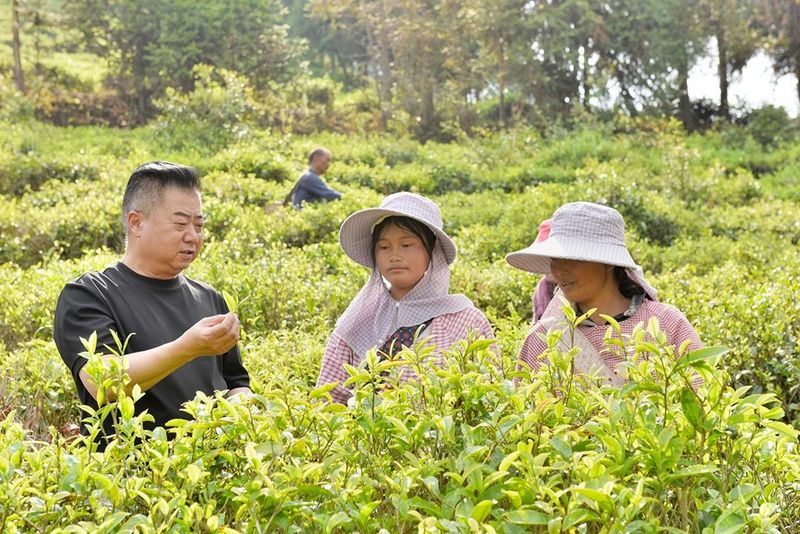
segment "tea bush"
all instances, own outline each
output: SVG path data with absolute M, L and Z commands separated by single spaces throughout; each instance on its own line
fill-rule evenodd
M 39 191 L 20 197 L 0 196 L 0 230 L 4 237 L 0 250 L 0 262 L 13 262 L 25 267 L 36 264 L 48 255 L 67 258 L 79 258 L 85 251 L 105 246 L 122 250 L 123 236 L 121 221 L 121 200 L 124 184 L 116 180 L 85 180 L 81 179 L 65 189 L 65 184 L 50 182 Z
M 35 156 L 27 154 L 17 158 L 0 168 L 0 193 L 15 195 L 19 195 L 27 189 L 37 189 L 50 179 L 72 181 L 82 178 L 96 179 L 98 175 L 97 169 L 80 162 L 75 163 L 54 161 L 42 161 Z
M 675 354 L 635 335 L 631 340 L 632 353 L 648 352 L 650 358 L 629 368 L 630 384 L 621 390 L 573 382 L 569 377 L 571 353 L 549 352 L 553 368 L 535 376 L 515 370 L 515 358 L 488 351 L 486 342 L 465 343 L 448 354 L 442 369 L 428 362 L 429 346 L 401 353 L 398 360 L 379 363 L 373 352 L 361 367 L 350 371 L 355 394 L 348 408 L 321 402 L 329 388 L 314 389 L 280 362 L 272 372 L 279 378 L 252 400 L 238 403 L 200 395 L 185 407 L 194 420 L 172 420 L 167 429 L 143 430 L 144 416 L 133 416 L 133 398 L 123 397 L 88 419 L 92 423 L 116 410 L 117 434 L 102 455 L 91 445 L 67 444 L 56 434 L 53 444 L 37 446 L 27 441 L 14 413 L 1 422 L 0 445 L 0 527 L 12 533 L 28 528 L 96 530 L 247 531 L 255 530 L 396 531 L 422 530 L 519 532 L 587 530 L 608 532 L 655 531 L 665 528 L 776 532 L 797 526 L 800 515 L 795 503 L 799 472 L 795 448 L 797 431 L 782 423 L 772 396 L 731 389 L 715 366 L 725 351 L 713 349 Z M 415 365 L 420 381 L 398 382 L 397 364 Z M 709 385 L 696 393 L 687 385 L 692 372 L 701 372 Z M 98 382 L 113 385 L 121 375 L 101 375 Z M 662 338 L 653 323 L 640 333 Z
M 797 204 L 799 143 L 786 140 L 765 150 L 745 129 L 733 128 L 686 136 L 673 122 L 637 120 L 542 133 L 527 129 L 457 138 L 459 143 L 419 143 L 386 135 L 285 136 L 256 126 L 245 117 L 247 136 L 230 135 L 206 145 L 179 120 L 173 126 L 181 141 L 165 143 L 154 125 L 120 132 L 99 127 L 61 128 L 25 120 L 0 124 L 0 172 L 8 186 L 0 196 L 0 531 L 228 532 L 239 531 L 663 532 L 790 532 L 800 528 L 796 425 L 800 425 L 799 360 L 800 209 Z M 50 340 L 55 301 L 63 285 L 87 270 L 99 270 L 117 260 L 124 246 L 119 204 L 128 175 L 139 164 L 156 158 L 193 164 L 203 173 L 206 247 L 187 273 L 232 295 L 244 330 L 241 347 L 257 398 L 240 404 L 201 396 L 186 408 L 197 418 L 147 432 L 131 409 L 136 395 L 91 415 L 80 411 L 72 380 Z M 540 222 L 566 201 L 603 201 L 625 214 L 630 249 L 663 300 L 683 310 L 706 344 L 730 348 L 677 356 L 657 344 L 656 325 L 647 325 L 627 343 L 651 358 L 628 369 L 633 382 L 618 392 L 578 384 L 568 378 L 569 353 L 551 352 L 552 367 L 537 375 L 515 369 L 515 358 L 531 321 L 531 295 L 540 277 L 508 268 L 502 257 L 533 242 Z M 351 372 L 356 395 L 347 408 L 323 402 L 327 388 L 314 389 L 320 358 L 333 325 L 369 274 L 345 256 L 338 244 L 338 226 L 352 211 L 377 205 L 384 194 L 403 189 L 421 192 L 436 200 L 460 254 L 452 269 L 452 291 L 465 293 L 492 321 L 498 338 L 493 350 L 478 341 L 452 352 L 441 370 L 425 364 L 425 346 L 401 355 L 418 368 L 419 382 L 397 384 L 395 363 L 368 362 Z M 324 179 L 345 194 L 341 201 L 295 209 L 280 205 L 316 145 L 331 147 L 335 161 Z M 75 422 L 84 417 L 116 417 L 119 435 L 102 454 L 72 436 Z M 701 373 L 707 386 L 695 392 L 682 381 L 690 371 Z M 125 379 L 119 368 L 104 378 L 110 383 Z
M 760 108 L 752 110 L 744 119 L 747 131 L 760 143 L 767 147 L 778 145 L 784 142 L 796 139 L 796 122 L 791 119 L 784 108 L 767 105 Z
M 755 385 L 757 391 L 774 391 L 782 400 L 791 420 L 796 422 L 800 416 L 800 389 L 797 354 L 800 337 L 800 307 L 795 299 L 800 286 L 800 254 L 793 248 L 764 261 L 763 265 L 749 266 L 740 258 L 728 260 L 688 287 L 684 284 L 672 286 L 676 292 L 675 300 L 692 317 L 699 331 L 705 332 L 705 339 L 710 343 L 723 342 L 732 349 L 725 365 L 732 371 L 735 384 Z M 736 288 L 721 292 L 720 288 Z
M 211 66 L 197 64 L 192 70 L 195 81 L 194 89 L 188 93 L 183 93 L 173 88 L 167 88 L 164 97 L 154 103 L 160 112 L 158 120 L 158 131 L 163 141 L 179 148 L 187 145 L 205 147 L 213 151 L 226 145 L 232 140 L 244 138 L 248 135 L 260 111 L 258 103 L 246 78 L 232 71 Z
M 81 414 L 75 393 L 75 386 L 71 376 L 65 369 L 53 341 L 33 340 L 24 343 L 12 351 L 4 351 L 4 357 L 0 366 L 2 376 L 14 376 L 15 380 L 3 380 L 0 384 L 0 412 L 4 416 L 13 410 L 17 419 L 29 430 L 31 438 L 46 439 L 50 438 L 48 429 L 52 427 L 65 435 L 76 431 Z
M 249 134 L 248 138 L 238 143 L 227 145 L 210 158 L 202 159 L 195 165 L 201 173 L 205 175 L 214 171 L 222 171 L 242 176 L 252 175 L 263 180 L 281 182 L 292 178 L 291 174 L 293 163 L 289 158 L 292 151 L 284 137 L 273 135 L 268 131 L 257 130 Z M 302 156 L 297 162 L 298 165 L 303 161 Z
M 796 202 L 800 201 L 800 166 L 796 163 L 791 163 L 778 171 L 763 178 L 761 183 L 776 197 Z
M 0 264 L 0 340 L 11 347 L 35 337 L 42 340 L 51 339 L 53 315 L 57 298 L 64 285 L 88 270 L 101 270 L 118 259 L 117 255 L 107 250 L 101 250 L 77 260 L 62 260 L 52 259 L 44 261 L 37 267 L 24 269 L 12 264 Z

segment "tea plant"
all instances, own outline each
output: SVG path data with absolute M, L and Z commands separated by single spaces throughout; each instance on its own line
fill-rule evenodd
M 0 504 L 0 531 L 228 532 L 295 531 L 694 532 L 789 532 L 800 529 L 796 424 L 800 424 L 798 372 L 800 239 L 796 165 L 800 144 L 786 140 L 764 149 L 745 129 L 733 128 L 686 136 L 674 122 L 641 119 L 546 133 L 525 129 L 458 138 L 458 143 L 420 143 L 382 135 L 356 137 L 329 133 L 310 138 L 257 129 L 200 146 L 178 120 L 173 125 L 183 141 L 167 146 L 154 129 L 58 128 L 29 120 L 1 123 L 0 170 L 7 179 L 0 192 Z M 187 273 L 229 294 L 246 332 L 240 344 L 256 397 L 244 402 L 201 396 L 185 406 L 192 418 L 151 430 L 131 408 L 138 394 L 121 395 L 92 414 L 81 411 L 71 378 L 51 341 L 54 306 L 62 286 L 87 270 L 100 270 L 118 259 L 124 245 L 118 206 L 127 177 L 139 163 L 161 158 L 196 165 L 204 176 L 205 248 Z M 572 356 L 553 341 L 549 366 L 537 375 L 516 367 L 516 355 L 530 324 L 531 294 L 540 278 L 508 268 L 503 255 L 532 243 L 540 222 L 566 201 L 606 202 L 626 214 L 630 249 L 663 300 L 682 309 L 708 346 L 728 346 L 691 354 L 660 345 L 657 324 L 645 325 L 627 342 L 630 383 L 620 391 L 599 387 L 570 373 Z M 442 368 L 434 365 L 424 344 L 387 363 L 370 358 L 351 372 L 352 401 L 348 407 L 326 403 L 327 387 L 315 388 L 320 358 L 334 323 L 369 273 L 346 257 L 338 244 L 338 226 L 352 211 L 377 205 L 384 194 L 399 189 L 415 190 L 434 197 L 460 250 L 452 269 L 451 291 L 465 293 L 491 319 L 498 337 L 494 345 L 472 339 L 445 356 Z M 345 193 L 342 201 L 296 209 L 278 206 L 318 144 L 332 149 L 335 161 L 324 179 Z M 81 418 L 99 435 L 101 417 L 116 418 L 118 432 L 103 451 L 73 431 Z M 106 389 L 124 391 L 124 365 L 106 369 L 95 357 L 89 367 Z M 401 365 L 414 365 L 420 380 L 401 384 L 397 377 Z M 698 373 L 705 385 L 696 390 L 686 384 Z
M 182 531 L 228 529 L 239 531 L 299 530 L 423 530 L 520 532 L 525 530 L 609 532 L 679 530 L 783 531 L 799 525 L 797 431 L 780 421 L 782 412 L 772 394 L 748 394 L 747 388 L 732 389 L 716 366 L 726 350 L 713 347 L 690 353 L 667 346 L 655 322 L 643 326 L 625 342 L 627 353 L 648 356 L 631 360 L 628 385 L 620 390 L 596 385 L 569 372 L 573 352 L 560 352 L 555 335 L 550 340 L 552 365 L 536 375 L 517 368 L 513 355 L 496 352 L 491 341 L 471 340 L 446 353 L 440 368 L 425 342 L 382 363 L 371 353 L 360 368 L 350 368 L 349 384 L 355 393 L 348 407 L 323 402 L 331 386 L 310 390 L 304 380 L 278 369 L 280 377 L 248 402 L 200 395 L 185 407 L 193 419 L 171 421 L 166 429 L 144 430 L 148 415 L 133 416 L 136 388 L 130 397 L 123 393 L 126 379 L 121 365 L 105 366 L 91 354 L 89 371 L 104 391 L 115 388 L 116 398 L 86 419 L 95 434 L 103 417 L 115 417 L 117 433 L 100 455 L 91 443 L 66 445 L 57 435 L 51 445 L 31 445 L 12 415 L 5 419 L 0 461 L 3 529 L 55 529 L 77 524 L 82 530 L 145 529 Z M 412 365 L 420 379 L 403 383 L 399 379 L 399 366 Z M 707 385 L 695 391 L 689 385 L 694 373 L 700 373 Z

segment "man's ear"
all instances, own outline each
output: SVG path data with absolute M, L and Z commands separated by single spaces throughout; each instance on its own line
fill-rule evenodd
M 138 211 L 131 210 L 127 216 L 127 223 L 130 235 L 138 237 L 140 235 L 145 217 L 144 218 L 144 214 Z

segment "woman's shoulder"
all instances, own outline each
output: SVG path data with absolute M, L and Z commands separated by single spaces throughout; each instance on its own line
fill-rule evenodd
M 677 345 L 686 340 L 691 341 L 690 350 L 698 349 L 702 347 L 702 343 L 698 334 L 690 322 L 681 310 L 674 306 L 666 303 L 647 301 L 646 304 L 649 310 L 649 316 L 639 320 L 644 320 L 654 316 L 658 318 L 660 329 L 666 333 L 671 343 Z
M 328 339 L 327 346 L 328 351 L 334 350 L 335 351 L 352 351 L 352 349 L 344 338 L 342 334 L 338 328 L 334 328 L 330 335 Z
M 434 318 L 431 322 L 431 331 L 433 336 L 443 336 L 443 339 L 449 339 L 452 341 L 463 338 L 469 331 L 476 330 L 481 337 L 487 338 L 495 338 L 492 326 L 484 314 L 480 310 L 473 306 L 469 306 L 459 311 L 450 313 L 443 314 Z
M 642 304 L 640 308 L 644 313 L 650 316 L 663 317 L 684 317 L 684 314 L 678 308 L 673 305 L 658 301 L 654 301 L 647 299 Z
M 690 324 L 684 313 L 679 309 L 673 305 L 661 302 L 646 300 L 640 308 L 641 315 L 636 322 L 649 320 L 652 316 L 658 318 L 662 329 L 669 329 L 678 326 L 682 326 Z
M 464 321 L 464 322 L 477 320 L 481 321 L 485 321 L 487 320 L 483 312 L 474 306 L 469 306 L 459 311 L 443 314 L 433 318 L 432 321 L 437 322 L 455 322 Z

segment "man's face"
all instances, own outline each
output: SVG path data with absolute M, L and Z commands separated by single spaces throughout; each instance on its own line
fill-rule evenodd
M 330 153 L 323 153 L 316 156 L 313 160 L 311 165 L 316 174 L 321 175 L 325 173 L 330 166 L 332 157 Z
M 146 266 L 147 273 L 152 277 L 166 279 L 175 277 L 188 267 L 199 255 L 203 242 L 204 217 L 202 213 L 201 199 L 199 191 L 171 187 L 162 191 L 161 201 L 147 216 L 143 215 L 138 230 L 139 245 L 137 249 L 137 261 Z

